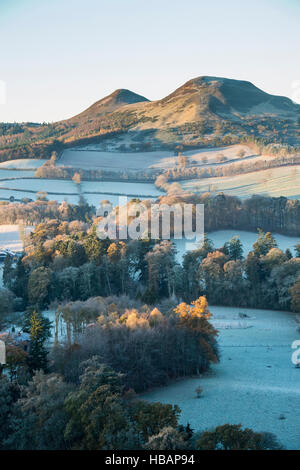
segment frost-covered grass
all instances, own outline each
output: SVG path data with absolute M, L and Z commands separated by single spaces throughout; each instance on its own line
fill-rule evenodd
M 26 170 L 34 169 L 38 168 L 44 164 L 47 160 L 43 159 L 14 159 L 16 160 L 11 160 L 3 162 L 0 163 L 0 169 L 5 169 L 3 168 L 20 170 L 24 169 Z
M 10 197 L 13 196 L 17 202 L 21 201 L 24 197 L 30 199 L 34 201 L 36 200 L 36 196 L 35 192 L 22 191 L 8 190 L 4 190 L 0 188 L 0 201 L 2 200 L 9 201 Z M 64 201 L 66 201 L 73 204 L 78 204 L 79 200 L 79 196 L 67 194 L 68 195 L 62 194 L 56 194 L 52 195 L 47 195 L 48 200 L 54 200 L 59 202 L 60 203 Z M 45 191 L 41 187 L 40 191 Z
M 181 423 L 189 422 L 194 429 L 207 429 L 226 423 L 241 424 L 257 431 L 267 431 L 276 434 L 285 447 L 292 449 L 300 449 L 300 369 L 296 369 L 291 360 L 291 345 L 294 340 L 299 339 L 299 335 L 296 331 L 297 324 L 292 313 L 263 310 L 257 310 L 222 307 L 210 307 L 213 314 L 212 322 L 219 330 L 219 341 L 221 352 L 221 359 L 218 365 L 213 366 L 212 371 L 200 378 L 186 379 L 143 395 L 146 400 L 178 404 L 182 411 L 181 416 Z M 199 399 L 195 398 L 195 389 L 199 384 L 203 389 L 203 396 Z M 247 314 L 248 318 L 241 320 L 239 313 Z M 235 327 L 244 323 L 247 327 Z
M 35 200 L 37 192 L 44 191 L 48 193 L 48 199 L 60 202 L 66 200 L 71 203 L 79 203 L 78 187 L 73 181 L 67 180 L 56 180 L 35 178 L 25 179 L 15 179 L 2 181 L 0 176 L 0 199 L 8 200 L 13 195 L 17 201 L 25 197 Z M 111 201 L 114 206 L 119 204 L 119 199 L 118 195 L 128 195 L 128 199 L 134 197 L 147 198 L 151 197 L 156 198 L 163 193 L 156 188 L 152 183 L 103 182 L 82 182 L 81 187 L 81 193 L 85 198 L 89 204 L 93 204 L 97 207 L 102 200 L 107 199 Z
M 195 192 L 205 192 L 210 191 L 214 193 L 223 192 L 229 195 L 237 196 L 241 198 L 245 198 L 257 194 L 267 196 L 278 197 L 283 196 L 296 199 L 300 199 L 300 164 L 294 166 L 290 166 L 275 168 L 244 174 L 225 177 L 207 178 L 191 180 L 181 182 L 182 188 Z
M 23 198 L 28 198 L 34 200 L 36 199 L 36 192 L 42 191 L 52 193 L 47 196 L 49 200 L 54 200 L 61 202 L 65 200 L 71 203 L 77 204 L 79 202 L 78 189 L 73 181 L 59 180 L 51 180 L 45 179 L 33 178 L 31 179 L 19 179 L 4 181 L 0 181 L 0 199 L 8 200 L 12 195 L 16 200 L 20 200 Z M 3 188 L 10 188 L 8 189 L 1 189 Z
M 107 194 L 83 194 L 84 198 L 88 203 L 88 204 L 93 205 L 94 205 L 97 209 L 101 202 L 102 201 L 107 200 L 111 202 L 114 207 L 119 205 L 119 196 L 115 195 Z
M 5 170 L 0 168 L 0 180 L 4 179 L 17 178 L 21 178 L 26 177 L 26 178 L 30 177 L 34 177 L 34 175 L 35 171 L 33 170 L 23 170 L 7 169 Z
M 101 146 L 93 145 L 80 148 L 65 149 L 57 165 L 63 165 L 91 169 L 125 169 L 139 169 L 160 168 L 162 169 L 175 167 L 178 163 L 178 158 L 174 156 L 174 151 L 168 151 L 158 150 L 146 152 L 102 151 Z M 230 160 L 240 160 L 238 154 L 242 149 L 245 153 L 245 157 L 252 155 L 253 153 L 249 147 L 242 145 L 234 145 L 232 146 L 218 148 L 196 149 L 182 152 L 182 155 L 186 156 L 190 165 L 197 166 L 202 166 L 208 164 L 214 164 L 218 162 L 221 155 Z
M 5 181 L 0 181 L 0 187 L 8 187 L 14 189 L 23 189 L 24 191 L 28 190 L 37 192 L 40 191 L 53 192 L 57 194 L 66 193 L 77 193 L 78 191 L 76 186 L 73 181 L 65 180 L 57 180 L 45 179 L 34 178 L 30 179 L 24 179 Z
M 257 239 L 257 233 L 239 230 L 221 230 L 213 232 L 207 234 L 207 237 L 213 241 L 215 248 L 220 248 L 234 236 L 238 236 L 243 245 L 244 252 L 243 253 L 245 257 L 253 248 L 253 244 Z M 273 234 L 273 235 L 277 242 L 279 248 L 284 251 L 288 248 L 295 254 L 294 246 L 300 241 L 300 238 L 294 237 L 278 234 Z M 183 256 L 186 251 L 189 251 L 197 248 L 197 243 L 188 241 L 182 239 L 180 240 L 173 240 L 176 246 L 177 252 L 177 257 L 178 261 L 181 261 Z
M 164 194 L 160 191 L 151 183 L 110 182 L 105 181 L 97 182 L 84 181 L 81 185 L 82 192 L 103 192 L 120 194 L 127 195 L 131 194 L 138 196 L 158 196 Z
M 0 250 L 7 249 L 18 252 L 23 250 L 23 246 L 22 242 L 20 238 L 19 227 L 18 225 L 0 225 Z M 29 233 L 32 229 L 32 227 L 26 227 L 26 232 Z

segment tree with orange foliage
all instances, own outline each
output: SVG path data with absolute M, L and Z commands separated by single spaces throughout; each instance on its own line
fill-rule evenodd
M 174 310 L 180 317 L 181 318 L 190 318 L 194 317 L 203 318 L 209 319 L 211 316 L 211 314 L 208 308 L 208 304 L 207 300 L 205 296 L 201 296 L 189 305 L 183 302 L 178 305 Z
M 179 317 L 179 326 L 186 328 L 193 332 L 197 338 L 206 359 L 209 362 L 218 363 L 218 357 L 216 351 L 216 337 L 218 332 L 208 320 L 211 316 L 208 306 L 207 300 L 205 296 L 201 296 L 190 305 L 183 302 L 176 307 L 174 311 Z

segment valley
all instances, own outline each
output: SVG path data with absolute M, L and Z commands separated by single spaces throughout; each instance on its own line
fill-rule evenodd
M 29 370 L 46 369 L 49 354 L 49 370 L 60 380 L 79 385 L 82 365 L 94 368 L 112 367 L 110 374 L 123 374 L 126 392 L 119 395 L 128 406 L 168 409 L 174 426 L 189 424 L 198 434 L 226 423 L 243 425 L 271 440 L 263 445 L 271 449 L 274 435 L 287 450 L 299 447 L 299 370 L 291 361 L 291 345 L 300 331 L 295 312 L 299 312 L 300 170 L 300 106 L 287 98 L 267 94 L 249 82 L 204 76 L 189 81 L 161 100 L 153 101 L 125 89 L 119 89 L 70 119 L 49 124 L 2 125 L 0 137 L 0 248 L 4 257 L 0 267 L 1 280 L 2 324 L 12 336 L 27 328 L 25 322 L 37 322 L 44 333 L 41 352 Z M 187 239 L 168 240 L 102 240 L 97 231 L 100 201 L 109 201 L 113 207 L 125 204 L 124 198 L 171 204 L 181 203 L 204 204 L 206 240 L 201 247 Z M 168 404 L 179 406 L 182 415 L 173 417 Z M 24 365 L 10 366 L 8 374 L 19 374 Z M 133 401 L 125 395 L 137 392 Z M 19 256 L 6 255 L 8 249 Z M 34 380 L 48 380 L 46 375 Z
M 294 316 L 287 312 L 281 312 L 240 308 L 211 306 L 212 322 L 219 331 L 219 341 L 221 352 L 221 359 L 219 364 L 213 367 L 211 371 L 198 378 L 192 378 L 181 380 L 170 385 L 144 394 L 143 398 L 152 402 L 177 403 L 182 410 L 181 421 L 183 425 L 189 422 L 192 428 L 204 430 L 211 429 L 229 421 L 235 424 L 240 423 L 258 432 L 264 431 L 274 433 L 287 449 L 298 449 L 300 444 L 299 428 L 300 410 L 297 404 L 300 400 L 299 381 L 299 371 L 291 361 L 291 345 L 296 336 L 297 323 Z M 200 383 L 203 389 L 203 395 L 197 400 L 195 390 Z M 240 314 L 248 316 L 242 319 Z

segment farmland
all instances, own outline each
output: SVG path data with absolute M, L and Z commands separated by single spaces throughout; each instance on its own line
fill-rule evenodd
M 294 166 L 290 166 L 258 171 L 244 174 L 225 177 L 209 178 L 197 179 L 181 182 L 182 187 L 186 190 L 198 193 L 205 192 L 210 192 L 214 193 L 223 192 L 229 195 L 237 196 L 243 199 L 255 194 L 274 197 L 284 196 L 289 198 L 300 199 L 300 165 Z
M 64 151 L 58 163 L 61 166 L 71 166 L 76 168 L 91 169 L 105 169 L 124 170 L 129 169 L 133 170 L 166 169 L 175 168 L 178 164 L 178 158 L 172 150 L 162 150 L 139 152 L 128 152 L 117 150 L 108 144 L 106 146 L 100 145 L 89 145 L 84 147 L 68 149 Z M 246 145 L 232 145 L 232 146 L 216 148 L 207 148 L 183 151 L 181 154 L 187 158 L 187 165 L 203 167 L 219 164 L 226 164 L 233 161 L 237 161 L 241 160 L 241 153 L 244 158 L 259 159 L 263 157 L 257 155 L 253 155 L 253 151 Z

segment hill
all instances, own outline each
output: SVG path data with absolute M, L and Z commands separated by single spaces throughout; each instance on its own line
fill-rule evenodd
M 268 94 L 249 82 L 216 77 L 202 76 L 189 81 L 161 100 L 151 101 L 142 96 L 121 88 L 97 102 L 81 113 L 69 119 L 48 125 L 25 124 L 3 125 L 0 129 L 0 160 L 14 158 L 37 156 L 41 158 L 47 156 L 55 149 L 102 141 L 104 137 L 114 138 L 126 135 L 130 136 L 128 150 L 137 150 L 146 145 L 156 148 L 173 148 L 179 145 L 188 147 L 230 144 L 239 142 L 243 137 L 252 136 L 263 139 L 268 142 L 283 142 L 290 145 L 300 145 L 300 106 L 288 98 Z
M 119 109 L 123 106 L 140 102 L 148 102 L 148 99 L 129 90 L 125 89 L 118 89 L 111 94 L 104 98 L 98 101 L 81 113 L 70 119 L 63 121 L 69 124 L 74 122 L 78 123 L 82 123 L 82 121 L 89 119 L 96 119 L 102 117 Z

